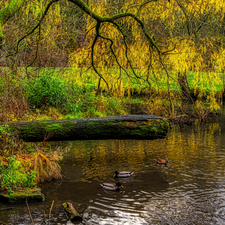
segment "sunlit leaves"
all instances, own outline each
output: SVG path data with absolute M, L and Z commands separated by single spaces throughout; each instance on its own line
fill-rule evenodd
M 154 78 L 158 82 L 170 79 L 177 79 L 177 72 L 195 71 L 196 77 L 193 85 L 197 87 L 201 82 L 202 88 L 204 82 L 216 89 L 219 82 L 221 83 L 220 76 L 214 72 L 223 72 L 224 67 L 223 64 L 224 59 L 223 40 L 218 40 L 219 32 L 215 34 L 215 25 L 222 26 L 224 11 L 225 0 L 172 0 L 168 1 L 164 0 L 153 1 L 139 0 L 141 1 L 131 0 L 92 0 L 88 1 L 88 6 L 92 12 L 87 15 L 82 12 L 82 9 L 74 8 L 73 13 L 68 13 L 68 7 L 75 7 L 78 2 L 66 0 L 65 1 L 55 2 L 50 8 L 41 25 L 41 33 L 40 44 L 42 44 L 42 50 L 57 49 L 64 49 L 61 54 L 69 54 L 69 66 L 77 67 L 94 68 L 103 81 L 100 86 L 107 85 L 109 89 L 114 90 L 125 85 L 121 80 L 123 76 L 127 76 L 130 81 L 141 85 L 144 82 L 151 86 L 151 82 Z M 36 24 L 43 14 L 45 8 L 49 1 L 41 0 L 33 0 L 27 2 L 21 11 L 16 16 L 20 18 L 28 27 L 30 23 Z M 76 25 L 64 22 L 71 16 L 73 21 L 80 17 L 85 22 L 79 27 Z M 83 39 L 82 44 L 78 45 L 79 39 L 77 38 L 78 34 L 75 30 L 81 29 L 83 33 Z M 109 18 L 118 14 L 123 14 L 123 17 L 103 23 L 103 19 Z M 71 49 L 68 48 L 71 40 L 75 43 Z M 169 73 L 162 73 L 158 71 L 169 69 Z M 6 0 L 3 3 L 5 7 L 10 2 Z M 28 38 L 26 39 L 28 44 L 33 43 Z M 200 72 L 211 72 L 211 74 L 204 74 Z M 92 17 L 96 12 L 99 17 Z M 168 93 L 170 92 L 169 83 L 168 81 Z M 100 25 L 96 30 L 96 24 Z M 125 15 L 128 12 L 133 14 Z M 37 32 L 33 34 L 37 36 Z M 169 54 L 162 54 L 165 52 Z

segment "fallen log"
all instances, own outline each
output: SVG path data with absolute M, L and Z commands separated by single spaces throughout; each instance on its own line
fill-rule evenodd
M 124 116 L 116 116 L 96 118 L 82 119 L 58 120 L 39 121 L 21 122 L 9 122 L 7 123 L 10 127 L 19 131 L 19 137 L 26 141 L 43 141 L 44 137 L 50 141 L 71 140 L 80 140 L 103 139 L 149 139 L 164 138 L 168 131 L 170 126 L 170 122 L 166 118 L 159 117 L 152 115 L 126 115 Z
M 62 204 L 63 209 L 66 213 L 70 220 L 73 221 L 82 220 L 82 216 L 78 213 L 76 209 L 75 209 L 73 204 L 69 202 L 66 202 Z

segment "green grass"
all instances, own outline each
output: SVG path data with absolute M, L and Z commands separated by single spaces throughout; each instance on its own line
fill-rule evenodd
M 187 76 L 189 87 L 196 90 L 201 90 L 204 92 L 215 92 L 222 91 L 224 86 L 225 78 L 225 74 L 218 73 L 200 72 L 187 71 Z M 48 73 L 58 77 L 62 77 L 62 79 L 67 79 L 68 82 L 74 82 L 74 79 L 79 84 L 85 87 L 97 88 L 98 84 L 99 78 L 94 71 L 90 70 L 85 72 L 86 68 L 56 68 L 54 69 L 48 68 L 43 69 Z M 128 78 L 124 72 L 121 73 L 121 78 L 119 79 L 118 71 L 114 69 L 109 69 L 107 74 L 104 69 L 101 71 L 105 72 L 105 80 L 109 83 L 110 87 L 116 91 L 118 87 L 121 79 L 122 86 L 121 91 L 128 91 L 138 93 L 144 92 L 148 93 L 150 88 L 148 84 L 145 80 L 141 80 Z M 167 84 L 167 77 L 164 71 L 159 71 L 155 76 L 151 74 L 149 80 L 153 89 L 157 91 L 166 91 L 168 87 Z M 170 78 L 170 90 L 175 91 L 180 91 L 180 88 L 177 82 L 177 74 L 171 71 L 169 72 Z M 102 80 L 101 84 L 104 90 L 106 90 L 106 86 Z M 130 69 L 127 74 L 132 74 Z M 139 76 L 138 69 L 136 71 Z
M 35 68 L 28 68 L 30 73 L 34 74 L 35 77 L 38 77 L 44 74 L 55 76 L 71 84 L 77 84 L 85 89 L 92 89 L 93 91 L 97 89 L 99 78 L 93 70 L 87 70 L 87 68 L 74 68 L 69 67 L 65 68 L 41 68 L 38 70 Z M 139 93 L 148 93 L 150 90 L 149 84 L 145 80 L 130 78 L 122 71 L 121 76 L 116 69 L 100 69 L 101 73 L 104 74 L 105 79 L 109 84 L 111 91 L 115 95 L 119 96 L 118 89 L 120 90 L 122 97 L 124 92 L 126 93 L 130 92 L 132 96 L 132 92 Z M 223 90 L 225 78 L 225 74 L 214 73 L 204 72 L 198 72 L 188 71 L 187 76 L 189 87 L 196 90 L 201 90 L 204 92 L 218 92 Z M 150 74 L 149 80 L 153 89 L 158 92 L 165 91 L 167 90 L 167 77 L 164 71 L 159 71 L 154 74 Z M 170 90 L 175 91 L 180 91 L 180 88 L 177 82 L 177 74 L 169 71 L 171 77 L 170 82 Z M 24 68 L 19 68 L 21 75 L 20 79 L 26 79 L 25 71 Z M 103 81 L 101 81 L 101 87 L 105 92 L 107 88 Z M 1 80 L 0 86 L 5 86 L 4 80 Z M 128 74 L 132 75 L 132 70 L 127 70 Z M 141 77 L 139 70 L 134 71 Z M 7 70 L 7 68 L 2 68 L 3 70 Z
M 151 89 L 146 81 L 127 77 L 123 72 L 118 80 L 119 75 L 115 69 L 102 69 L 101 72 L 105 74 L 105 78 L 109 84 L 110 88 L 111 98 L 108 94 L 106 85 L 101 80 L 101 94 L 96 96 L 97 89 L 99 78 L 93 71 L 86 68 L 41 68 L 37 70 L 37 68 L 29 68 L 29 74 L 33 74 L 28 79 L 26 74 L 24 68 L 18 68 L 18 75 L 9 74 L 9 68 L 1 68 L 2 72 L 0 79 L 0 93 L 3 99 L 12 98 L 15 99 L 19 98 L 16 104 L 20 104 L 23 99 L 28 104 L 30 111 L 25 113 L 21 112 L 22 116 L 16 116 L 12 113 L 8 113 L 7 107 L 1 107 L 1 100 L 0 103 L 0 114 L 2 110 L 10 121 L 21 120 L 73 119 L 119 115 L 125 114 L 129 113 L 126 104 L 138 103 L 143 104 L 150 104 L 154 102 L 153 106 L 158 104 L 165 106 L 167 99 L 167 77 L 164 71 L 158 71 L 148 77 L 151 84 Z M 224 82 L 225 78 L 224 74 L 201 72 L 201 73 L 189 71 L 187 74 L 188 83 L 192 93 L 200 93 L 205 97 L 212 97 L 211 93 L 222 93 L 224 86 Z M 169 70 L 170 80 L 170 90 L 176 93 L 180 93 L 180 87 L 177 81 L 177 74 Z M 53 86 L 51 88 L 42 86 L 46 81 Z M 48 77 L 41 82 L 43 83 L 38 82 L 39 77 Z M 53 83 L 54 79 L 48 81 L 49 76 L 54 78 L 58 81 Z M 36 90 L 31 89 L 36 83 Z M 131 75 L 131 69 L 127 72 Z M 139 71 L 135 72 L 140 76 Z M 21 95 L 21 88 L 22 90 L 22 98 Z

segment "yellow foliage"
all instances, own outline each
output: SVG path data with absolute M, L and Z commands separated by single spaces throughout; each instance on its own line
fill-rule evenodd
M 200 18 L 204 18 L 207 14 L 216 15 L 222 20 L 225 12 L 225 0 L 185 0 L 181 1 L 171 0 L 170 1 L 162 0 L 146 3 L 146 0 L 126 0 L 116 4 L 112 1 L 98 0 L 91 0 L 87 3 L 91 10 L 103 17 L 109 17 L 117 14 L 129 12 L 134 14 L 146 24 L 146 31 L 152 39 L 154 31 L 157 27 L 154 22 L 161 22 L 171 34 L 171 39 L 160 35 L 154 43 L 157 43 L 161 52 L 176 48 L 168 54 L 162 55 L 158 54 L 158 49 L 149 47 L 149 40 L 144 34 L 139 23 L 130 16 L 120 18 L 117 22 L 118 26 L 123 29 L 126 36 L 126 42 L 123 34 L 115 24 L 109 22 L 101 24 L 99 32 L 101 36 L 97 40 L 95 46 L 92 46 L 96 33 L 96 22 L 90 15 L 84 15 L 86 22 L 86 42 L 85 46 L 77 47 L 69 56 L 69 66 L 76 68 L 88 68 L 93 67 L 93 64 L 108 84 L 109 89 L 115 91 L 117 96 L 124 95 L 124 89 L 128 88 L 128 94 L 131 92 L 127 84 L 122 81 L 123 76 L 128 76 L 130 81 L 137 83 L 141 85 L 154 78 L 157 82 L 169 79 L 177 79 L 177 72 L 195 71 L 194 87 L 199 87 L 199 82 L 203 86 L 204 82 L 216 89 L 216 87 L 221 81 L 219 73 L 224 71 L 224 63 L 225 51 L 222 46 L 218 50 L 214 50 L 214 44 L 217 40 L 212 36 L 200 39 L 196 43 L 196 37 L 192 34 L 188 38 L 179 36 L 173 37 L 172 32 L 177 22 L 185 25 L 189 23 L 189 16 L 194 20 Z M 42 24 L 42 37 L 40 43 L 46 46 L 51 46 L 57 48 L 56 38 L 70 35 L 64 29 L 56 27 L 62 24 L 63 18 L 63 10 L 71 4 L 66 0 L 60 3 L 56 2 L 50 8 Z M 25 23 L 31 15 L 34 21 L 38 22 L 42 15 L 49 1 L 39 0 L 26 1 L 21 14 L 21 18 Z M 170 72 L 170 76 L 159 72 L 166 67 Z M 68 77 L 68 79 L 73 79 L 81 75 L 75 72 L 72 77 Z M 212 55 L 207 63 L 204 54 Z M 4 0 L 2 6 L 7 6 L 10 1 Z M 108 87 L 102 82 L 101 87 L 106 89 Z M 92 49 L 94 53 L 92 63 L 91 53 Z M 213 72 L 207 75 L 200 72 Z M 31 43 L 31 39 L 27 38 L 27 43 Z M 93 77 L 93 70 L 89 73 Z M 163 60 L 164 65 L 159 61 Z M 96 75 L 94 79 L 99 79 Z

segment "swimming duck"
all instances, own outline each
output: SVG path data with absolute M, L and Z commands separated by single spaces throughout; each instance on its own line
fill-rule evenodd
M 131 174 L 134 174 L 134 172 L 128 171 L 120 171 L 116 170 L 114 176 L 114 177 L 123 178 L 129 177 L 133 175 Z
M 157 162 L 155 163 L 167 165 L 168 161 L 169 163 L 168 159 L 162 159 L 158 158 L 154 160 Z
M 115 183 L 117 184 L 111 183 L 100 183 L 100 185 L 104 188 L 102 189 L 113 191 L 120 191 L 123 186 L 122 186 L 120 182 Z

